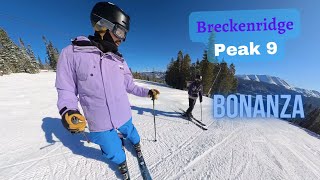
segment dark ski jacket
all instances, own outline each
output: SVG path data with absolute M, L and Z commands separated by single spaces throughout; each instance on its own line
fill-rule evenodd
M 196 81 L 192 82 L 189 86 L 188 91 L 189 98 L 193 99 L 197 99 L 199 96 L 201 101 L 202 98 L 203 90 L 203 87 L 201 83 L 198 83 Z

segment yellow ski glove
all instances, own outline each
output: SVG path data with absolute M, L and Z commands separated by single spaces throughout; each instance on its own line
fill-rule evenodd
M 84 132 L 86 125 L 86 120 L 85 118 L 79 111 L 75 110 L 68 110 L 62 117 L 62 122 L 65 128 L 72 133 L 77 133 Z

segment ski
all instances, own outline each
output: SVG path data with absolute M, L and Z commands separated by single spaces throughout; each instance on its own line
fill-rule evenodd
M 141 147 L 140 143 L 139 143 L 135 145 L 133 145 L 137 156 L 135 157 L 137 158 L 140 172 L 143 179 L 144 180 L 152 180 L 152 179 L 147 166 L 145 162 L 142 154 Z M 120 133 L 118 133 L 118 135 L 122 142 L 122 148 L 125 152 L 124 145 L 124 138 L 122 134 Z
M 206 124 L 205 124 L 199 120 L 195 118 L 192 116 L 191 118 L 201 125 L 202 126 L 206 126 Z M 183 113 L 186 113 L 184 110 L 180 109 Z
M 141 157 L 137 157 L 139 165 L 141 175 L 143 179 L 144 180 L 152 180 L 151 176 L 147 167 L 144 160 L 143 156 L 141 154 Z
M 144 159 L 141 151 L 141 147 L 140 144 L 136 144 L 138 145 L 134 145 L 135 151 L 136 149 L 138 163 L 142 178 L 144 179 L 142 180 L 152 180 L 152 179 L 147 166 Z
M 203 123 L 199 120 L 193 117 L 191 117 L 191 118 L 201 125 L 204 126 L 205 126 L 207 125 Z
M 202 125 L 203 123 L 202 124 L 198 123 L 198 121 L 193 118 L 188 118 L 183 115 L 185 113 L 179 112 L 176 111 L 176 112 L 181 114 L 181 117 L 191 122 L 203 130 L 208 130 L 205 125 Z
M 183 118 L 190 121 L 191 122 L 203 130 L 209 130 L 204 126 L 203 126 L 196 121 L 192 118 L 190 118 L 190 119 L 182 115 Z

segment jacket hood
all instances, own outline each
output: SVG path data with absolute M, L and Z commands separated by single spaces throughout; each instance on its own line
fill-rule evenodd
M 73 47 L 74 52 L 89 52 L 87 53 L 94 52 L 100 52 L 102 53 L 101 49 L 100 51 L 96 46 L 94 46 L 88 38 L 84 36 L 80 36 L 76 37 L 77 38 L 71 40 Z

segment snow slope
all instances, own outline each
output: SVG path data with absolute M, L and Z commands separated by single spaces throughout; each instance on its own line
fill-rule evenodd
M 211 111 L 211 100 L 204 97 L 203 108 L 203 120 L 208 126 L 209 131 L 204 131 L 193 124 L 181 119 L 176 112 L 179 108 L 186 109 L 188 104 L 186 92 L 173 89 L 163 86 L 137 80 L 137 84 L 151 88 L 158 88 L 161 92 L 160 98 L 156 103 L 157 142 L 152 141 L 154 137 L 152 107 L 152 101 L 146 98 L 141 98 L 130 95 L 134 122 L 142 138 L 142 147 L 146 162 L 154 179 L 242 179 L 247 180 L 254 179 L 320 179 L 320 137 L 286 122 L 275 119 L 268 120 L 258 119 L 252 120 L 238 119 L 234 120 L 226 119 L 213 119 Z M 0 137 L 0 179 L 117 179 L 118 173 L 115 165 L 102 158 L 98 145 L 87 143 L 82 135 L 71 135 L 63 129 L 56 107 L 56 100 L 57 96 L 54 87 L 55 74 L 51 72 L 43 72 L 35 75 L 25 74 L 15 74 L 0 77 L 0 110 L 1 116 Z M 136 159 L 131 154 L 132 150 L 130 143 L 125 142 L 126 151 L 129 169 L 132 179 L 141 179 Z M 200 107 L 197 102 L 193 115 L 200 119 Z

